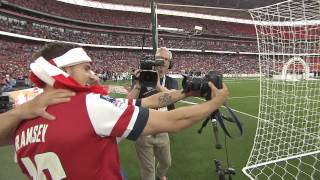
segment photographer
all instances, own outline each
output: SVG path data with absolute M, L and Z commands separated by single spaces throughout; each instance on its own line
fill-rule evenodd
M 138 158 L 140 166 L 140 174 L 142 180 L 153 180 L 155 179 L 166 180 L 166 175 L 168 170 L 171 165 L 171 160 L 170 143 L 169 136 L 167 132 L 162 133 L 139 137 L 136 141 L 135 145 Z M 172 65 L 172 54 L 166 47 L 158 48 L 155 57 L 157 59 L 163 59 L 164 63 L 162 66 L 158 66 L 156 67 L 160 80 L 157 86 L 158 91 L 166 92 L 172 89 L 178 89 L 178 84 L 176 80 L 166 75 L 166 74 Z M 148 93 L 144 87 L 141 91 L 141 85 L 139 81 L 133 81 L 134 87 L 128 94 L 128 98 L 142 98 L 147 96 L 144 94 L 151 95 L 157 92 L 155 89 L 151 89 Z M 176 109 L 173 103 L 168 106 L 158 110 L 164 111 Z M 155 91 L 151 94 L 150 91 Z

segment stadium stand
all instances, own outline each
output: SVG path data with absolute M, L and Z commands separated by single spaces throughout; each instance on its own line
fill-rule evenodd
M 3 3 L 4 5 L 8 5 L 10 6 L 15 5 L 42 12 L 57 16 L 89 22 L 117 26 L 135 27 L 142 28 L 146 28 L 150 27 L 150 19 L 149 14 L 120 11 L 115 11 L 79 6 L 75 5 L 52 0 L 30 0 L 26 1 L 22 0 L 13 0 L 8 3 Z M 191 18 L 177 17 L 158 15 L 158 24 L 165 27 L 172 27 L 176 28 L 183 29 L 189 32 L 193 31 L 195 26 L 199 26 L 203 27 L 204 33 L 212 34 L 216 34 L 228 36 L 239 36 L 239 31 L 231 27 L 225 22 L 213 21 Z M 253 25 L 245 25 L 237 25 L 242 27 L 241 36 L 250 37 L 255 37 L 255 33 Z
M 202 53 L 180 52 L 175 52 L 174 55 L 175 63 L 174 67 L 171 71 L 171 73 L 182 73 L 188 71 L 197 71 L 206 72 L 210 70 L 215 70 L 222 73 L 231 74 L 239 73 L 250 74 L 258 73 L 258 62 L 255 55 L 237 55 Z M 0 74 L 2 78 L 7 74 L 9 74 L 13 77 L 20 79 L 27 77 L 28 73 L 29 65 L 32 59 L 32 54 L 38 50 L 44 43 L 17 39 L 0 36 L 0 42 L 2 46 L 0 48 L 0 63 L 1 69 Z M 99 48 L 92 48 L 85 48 L 94 61 L 94 69 L 98 74 L 110 73 L 116 73 L 131 72 L 132 68 L 138 68 L 139 61 L 143 56 L 140 50 L 123 50 Z M 15 52 L 13 53 L 7 53 L 9 52 Z M 110 71 L 111 68 L 113 72 Z
M 77 26 L 78 25 L 70 25 L 65 23 L 61 23 L 51 20 L 44 20 L 39 18 L 21 14 L 2 9 L 0 9 L 0 22 L 4 25 L 0 27 L 0 30 L 19 34 L 28 35 L 34 37 L 83 43 L 92 44 L 100 44 L 118 46 L 142 46 L 144 40 L 144 46 L 151 46 L 151 39 L 150 34 L 144 34 L 131 32 L 105 31 L 102 29 Z M 201 37 L 178 36 L 172 35 L 160 35 L 160 43 L 170 48 L 187 49 L 204 49 L 219 50 L 228 49 L 229 51 L 244 52 L 256 52 L 256 47 L 255 42 L 247 40 L 240 41 Z
M 123 73 L 131 72 L 133 68 L 138 68 L 139 60 L 143 57 L 142 46 L 147 47 L 151 47 L 151 35 L 146 27 L 149 27 L 149 15 L 141 13 L 125 12 L 96 9 L 78 6 L 50 0 L 46 1 L 42 0 L 37 1 L 33 0 L 26 1 L 20 0 L 13 0 L 9 2 L 5 1 L 1 1 L 0 12 L 0 31 L 24 35 L 39 38 L 89 44 L 115 46 L 122 49 L 108 48 L 87 47 L 88 54 L 95 59 L 94 70 L 98 73 L 108 77 L 116 77 Z M 215 70 L 227 74 L 234 74 L 238 73 L 249 74 L 253 74 L 258 72 L 258 65 L 257 56 L 253 54 L 257 52 L 255 40 L 252 38 L 255 34 L 252 26 L 232 23 L 233 25 L 223 22 L 177 17 L 165 16 L 159 15 L 159 24 L 170 27 L 179 24 L 179 28 L 183 28 L 187 31 L 183 34 L 172 34 L 168 32 L 160 32 L 159 37 L 159 46 L 165 46 L 169 48 L 180 49 L 189 49 L 202 50 L 198 52 L 174 52 L 175 65 L 170 73 L 183 73 L 195 71 L 206 72 L 210 70 Z M 22 80 L 27 77 L 32 54 L 42 46 L 44 42 L 37 42 L 10 37 L 0 36 L 1 47 L 0 48 L 0 64 L 1 68 L 0 75 L 2 80 L 6 73 L 19 80 Z M 205 33 L 198 36 L 193 36 L 191 27 L 195 25 L 199 25 L 205 28 Z M 218 54 L 205 52 L 208 50 L 215 51 L 222 51 Z M 134 50 L 129 48 L 123 49 L 124 46 L 131 47 L 139 47 Z M 223 54 L 223 51 L 230 51 L 234 52 L 233 54 L 227 53 Z M 250 52 L 246 54 L 239 54 L 239 52 Z M 145 49 L 143 53 L 149 53 Z

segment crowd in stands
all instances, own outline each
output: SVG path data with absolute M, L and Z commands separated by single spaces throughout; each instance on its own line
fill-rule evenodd
M 245 73 L 249 74 L 258 72 L 258 61 L 256 55 L 233 55 L 221 54 L 205 53 L 173 52 L 174 56 L 174 65 L 170 73 L 177 74 L 183 73 L 187 71 L 199 71 L 206 72 L 213 70 L 223 73 Z M 29 72 L 29 65 L 32 61 L 32 54 L 38 50 L 44 43 L 38 43 L 22 40 L 4 38 L 0 38 L 0 79 L 5 79 L 6 75 L 10 75 L 13 79 L 22 80 L 28 76 Z M 125 50 L 88 47 L 85 48 L 94 61 L 93 70 L 98 74 L 107 76 L 108 78 L 112 78 L 124 75 L 132 72 L 132 70 L 139 68 L 139 62 L 145 56 L 143 55 L 151 52 L 149 52 L 138 50 Z M 2 86 L 5 82 L 1 82 Z
M 239 55 L 223 54 L 201 53 L 180 53 L 176 52 L 174 56 L 174 64 L 172 72 L 180 72 L 180 73 L 184 71 L 188 72 L 193 71 L 199 71 L 205 73 L 212 70 L 216 71 L 223 74 L 254 74 L 259 72 L 258 56 L 254 55 Z
M 28 74 L 28 70 L 27 66 L 31 63 L 31 58 L 32 54 L 38 50 L 40 46 L 40 45 L 27 44 L 23 42 L 8 41 L 6 40 L 1 39 L 0 42 L 1 46 L 0 47 L 0 73 L 1 77 L 0 79 L 4 79 L 5 75 L 9 75 L 14 78 L 17 79 L 24 79 L 24 77 Z
M 143 28 L 150 28 L 150 15 L 145 13 L 139 13 L 120 11 L 115 11 L 97 8 L 93 8 L 70 4 L 57 1 L 53 0 L 11 0 L 10 4 L 18 5 L 24 7 L 53 15 L 79 20 L 87 22 L 97 23 L 116 26 L 136 27 Z M 162 15 L 158 15 L 158 24 L 163 27 L 167 27 L 183 29 L 189 32 L 194 31 L 194 26 L 200 26 L 203 28 L 203 32 L 209 34 L 215 34 L 229 36 L 234 36 L 255 37 L 255 31 L 253 25 L 247 25 L 214 21 L 205 20 L 201 19 L 180 17 L 175 17 Z M 238 28 L 233 28 L 235 24 Z
M 47 39 L 99 45 L 120 46 L 151 47 L 151 34 L 136 31 L 115 30 L 105 29 L 99 26 L 90 26 L 88 22 L 92 22 L 107 25 L 146 28 L 150 28 L 150 18 L 148 14 L 128 12 L 123 12 L 107 10 L 88 8 L 51 0 L 12 0 L 8 3 L 31 9 L 66 18 L 70 18 L 70 22 L 74 20 L 79 20 L 87 22 L 88 26 L 84 22 L 83 26 L 79 24 L 64 22 L 57 19 L 40 15 L 35 13 L 31 13 L 0 7 L 0 31 Z M 258 63 L 256 55 L 230 55 L 224 54 L 202 53 L 206 50 L 221 51 L 248 52 L 257 52 L 256 46 L 256 42 L 249 39 L 243 40 L 229 38 L 226 36 L 255 36 L 251 31 L 253 27 L 242 25 L 238 25 L 241 32 L 228 27 L 228 23 L 188 18 L 158 15 L 158 22 L 163 27 L 173 27 L 185 29 L 185 33 L 181 35 L 165 33 L 159 34 L 159 46 L 165 46 L 169 48 L 182 49 L 195 49 L 204 51 L 195 53 L 187 52 L 174 52 L 175 64 L 171 72 L 176 74 L 194 71 L 199 71 L 206 72 L 210 70 L 214 70 L 224 73 L 258 73 Z M 9 89 L 13 88 L 17 81 L 22 81 L 28 77 L 29 71 L 29 65 L 32 60 L 32 55 L 44 44 L 40 42 L 36 42 L 0 36 L 0 78 L 1 90 L 7 91 Z M 146 50 L 115 49 L 113 48 L 97 48 L 90 47 L 86 48 L 88 54 L 94 59 L 94 71 L 98 73 L 104 80 L 112 78 L 117 79 L 120 77 L 128 77 L 132 70 L 139 68 L 139 61 L 143 58 L 145 53 L 151 53 Z M 204 27 L 203 33 L 220 35 L 215 38 L 203 36 L 193 36 L 192 32 L 195 25 Z
M 23 81 L 27 78 L 29 70 L 28 66 L 31 62 L 31 55 L 39 49 L 40 45 L 38 42 L 36 46 L 34 43 L 28 44 L 21 42 L 11 41 L 0 39 L 0 81 L 1 92 L 5 92 L 13 90 L 17 83 L 17 81 Z
M 79 27 L 62 26 L 60 22 L 59 26 L 55 24 L 48 24 L 48 21 L 42 23 L 40 19 L 37 21 L 37 18 L 27 19 L 26 16 L 21 17 L 0 13 L 0 24 L 1 22 L 0 30 L 19 34 L 48 39 L 67 41 L 89 44 L 95 44 L 117 46 L 134 46 L 138 47 L 142 46 L 147 47 L 151 47 L 151 35 L 149 34 L 124 33 L 114 32 L 102 32 L 94 30 L 90 31 L 82 29 L 78 29 Z M 159 35 L 159 44 L 167 46 L 168 48 L 185 49 L 194 49 L 209 50 L 224 51 L 222 50 L 241 52 L 257 52 L 255 41 L 218 40 L 217 39 L 185 36 L 172 36 Z
M 257 55 L 225 54 L 219 54 L 203 52 L 191 52 L 173 51 L 173 67 L 169 73 L 176 74 L 184 74 L 188 72 L 201 72 L 202 74 L 212 70 L 216 71 L 223 74 L 255 74 L 259 73 L 259 63 Z M 0 35 L 0 70 L 1 90 L 7 88 L 11 88 L 16 84 L 15 80 L 19 81 L 26 79 L 29 73 L 29 65 L 32 61 L 32 55 L 42 47 L 43 43 L 41 42 L 36 42 L 7 37 L 5 38 Z M 120 79 L 127 78 L 132 71 L 139 68 L 140 61 L 145 57 L 145 53 L 150 55 L 151 51 L 107 48 L 85 47 L 85 48 L 89 55 L 94 60 L 93 69 L 103 80 L 112 79 Z M 310 57 L 306 59 L 306 63 L 312 64 L 309 69 L 312 71 L 319 71 L 319 58 L 315 57 Z M 279 68 L 278 71 L 281 71 L 283 64 L 280 62 L 276 64 Z M 10 77 L 10 80 L 6 80 L 8 76 Z

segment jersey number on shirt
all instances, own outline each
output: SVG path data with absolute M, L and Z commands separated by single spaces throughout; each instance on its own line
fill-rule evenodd
M 55 153 L 51 152 L 48 152 L 44 153 L 35 155 L 34 161 L 35 163 L 35 166 L 29 157 L 20 158 L 26 168 L 29 174 L 35 179 L 45 180 L 47 178 L 46 177 L 43 171 L 47 169 L 49 172 L 53 180 L 60 180 L 66 177 L 66 175 L 58 156 Z

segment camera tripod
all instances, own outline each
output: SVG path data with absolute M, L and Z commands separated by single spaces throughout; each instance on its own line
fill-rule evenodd
M 229 122 L 229 119 L 228 118 L 223 116 L 223 114 L 218 111 L 220 110 L 218 110 L 209 115 L 205 121 L 204 120 L 201 127 L 198 131 L 199 134 L 201 134 L 202 130 L 208 123 L 210 121 L 212 122 L 214 139 L 215 139 L 215 148 L 218 149 L 222 149 L 223 146 L 222 145 L 220 142 L 219 135 L 218 122 L 222 123 L 221 122 L 222 118 L 228 120 Z M 217 175 L 219 180 L 226 180 L 226 176 L 228 176 L 228 180 L 232 180 L 232 175 L 235 175 L 236 173 L 234 168 L 223 168 L 220 161 L 219 161 L 215 159 L 214 162 L 216 171 L 215 169 L 215 171 Z M 225 145 L 226 151 L 227 161 L 228 163 L 228 155 L 226 143 L 226 139 L 225 141 Z M 228 135 L 225 130 L 226 129 L 223 129 L 226 134 L 227 135 Z M 219 119 L 217 121 L 217 118 L 221 118 Z

